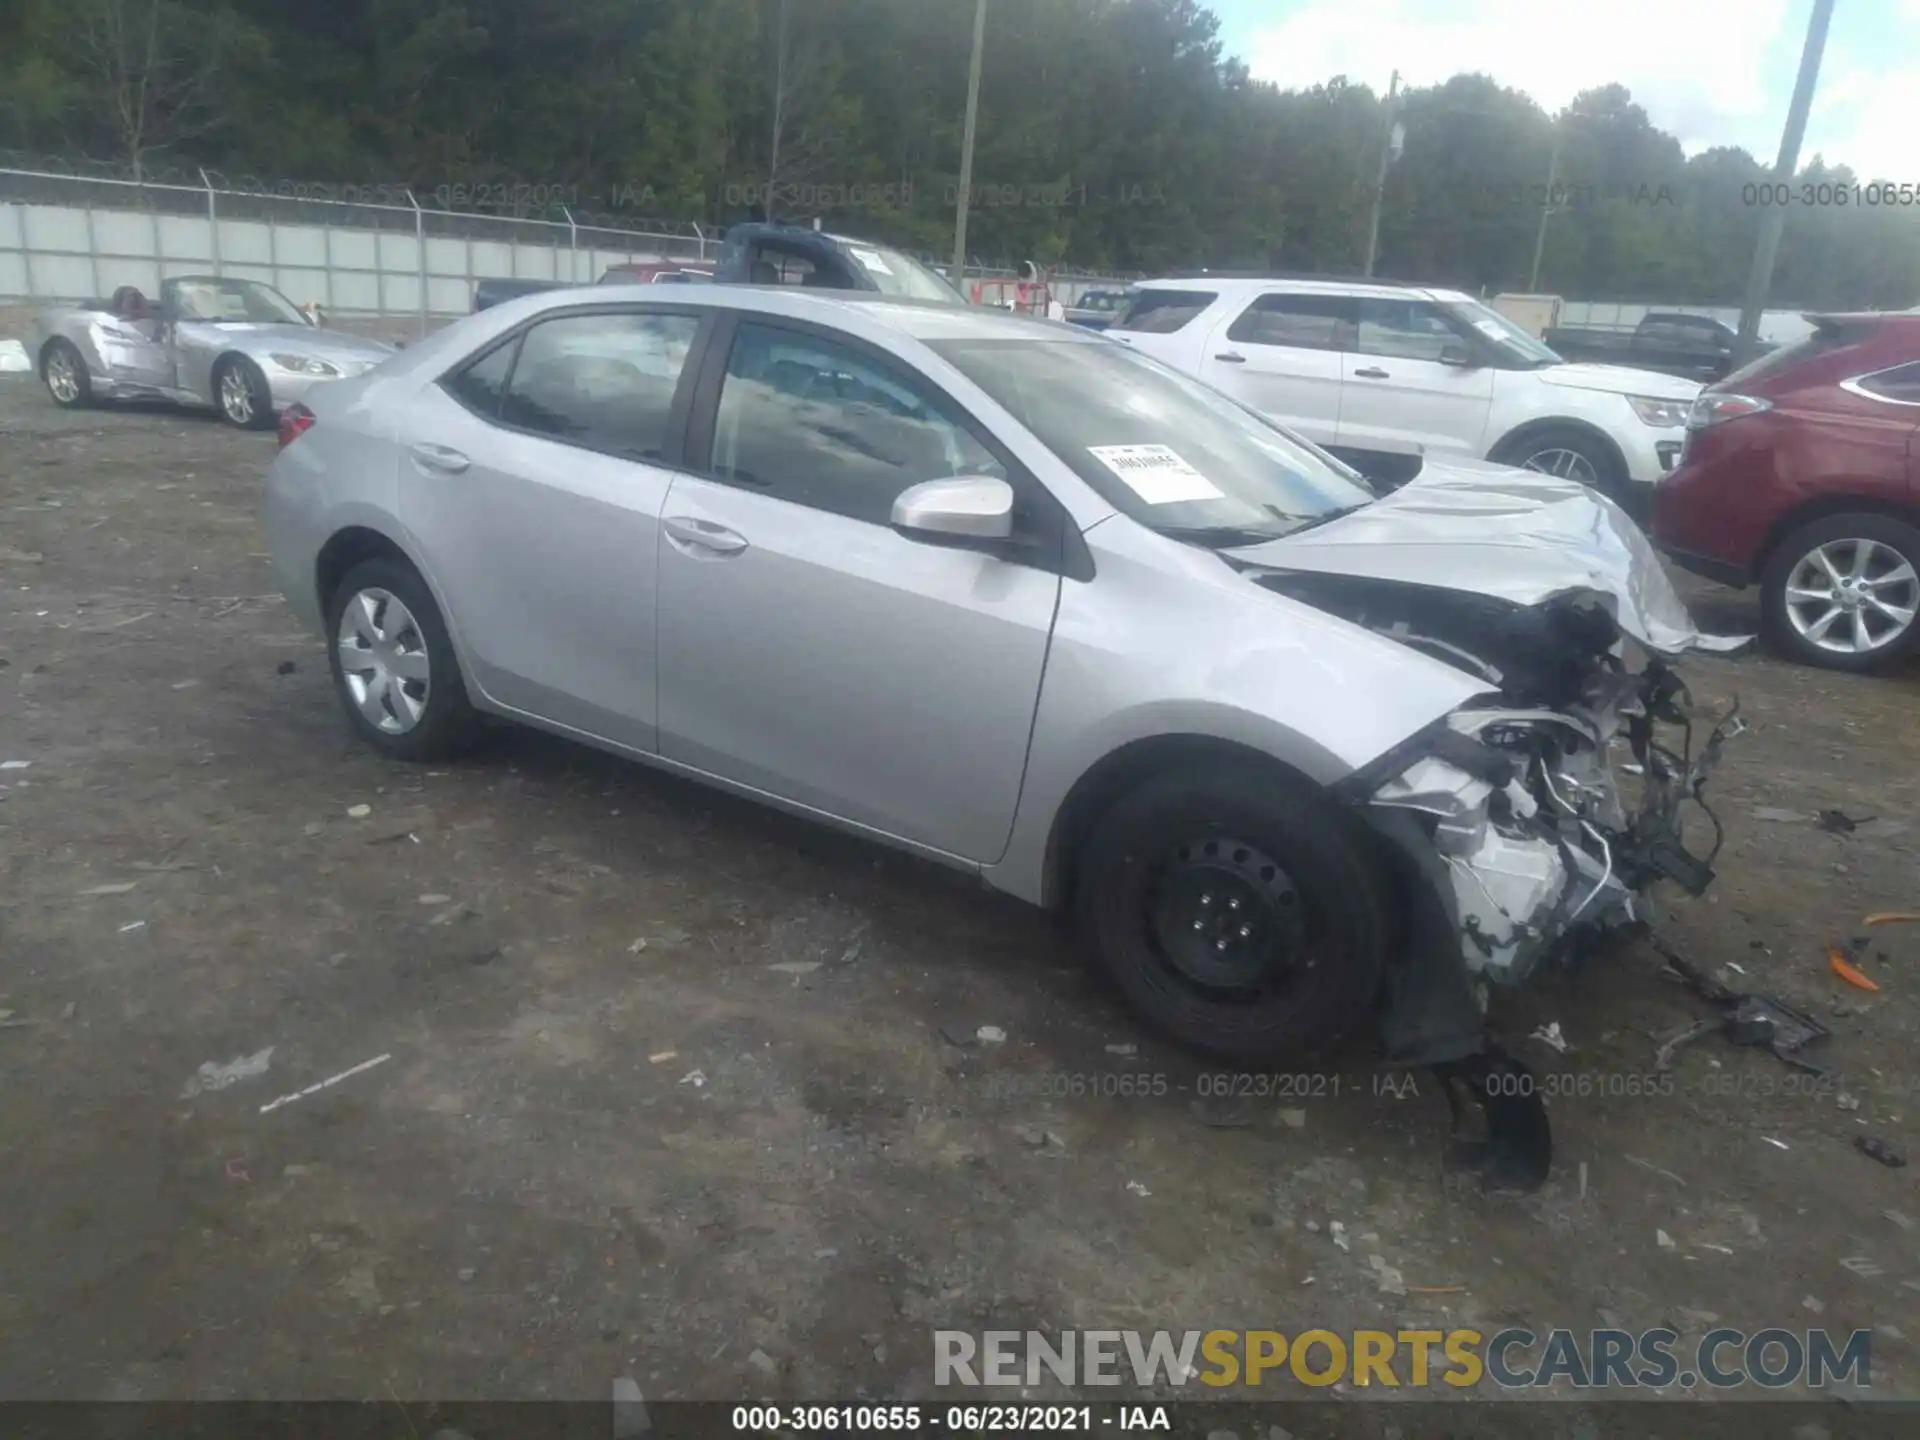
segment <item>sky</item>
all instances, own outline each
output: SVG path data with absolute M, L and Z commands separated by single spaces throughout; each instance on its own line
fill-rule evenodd
M 1384 92 L 1395 68 L 1405 84 L 1427 85 L 1462 72 L 1480 72 L 1532 96 L 1552 114 L 1585 89 L 1616 80 L 1627 87 L 1655 125 L 1677 136 L 1689 154 L 1714 145 L 1740 145 L 1769 165 L 1775 160 L 1813 0 L 1202 0 L 1219 17 L 1224 48 L 1247 62 L 1254 76 L 1293 89 L 1341 75 Z M 1920 183 L 1920 0 L 1836 0 L 1801 158 L 1849 164 L 1860 177 Z

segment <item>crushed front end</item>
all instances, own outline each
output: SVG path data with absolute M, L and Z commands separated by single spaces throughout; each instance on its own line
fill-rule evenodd
M 1432 1068 L 1481 1105 L 1489 1135 L 1476 1160 L 1499 1181 L 1528 1189 L 1544 1181 L 1552 1148 L 1545 1110 L 1520 1064 L 1489 1039 L 1484 1018 L 1493 988 L 1520 984 L 1544 964 L 1573 962 L 1648 918 L 1648 892 L 1663 879 L 1696 896 L 1710 885 L 1723 833 L 1704 790 L 1727 738 L 1740 730 L 1737 703 L 1720 714 L 1701 714 L 1665 651 L 1622 629 L 1617 597 L 1576 589 L 1532 605 L 1374 579 L 1270 574 L 1261 581 L 1484 678 L 1486 693 L 1417 734 L 1349 780 L 1345 796 L 1391 844 L 1411 898 L 1407 947 L 1389 978 L 1380 1019 L 1388 1063 Z

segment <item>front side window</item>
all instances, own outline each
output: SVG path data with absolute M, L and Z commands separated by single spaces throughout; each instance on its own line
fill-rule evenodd
M 1464 337 L 1449 324 L 1437 305 L 1427 301 L 1363 298 L 1359 302 L 1358 351 L 1367 355 L 1438 363 L 1448 348 L 1464 349 Z
M 737 332 L 718 403 L 711 466 L 717 478 L 816 509 L 878 524 L 890 524 L 893 502 L 903 490 L 927 480 L 975 474 L 1007 479 L 1005 469 L 925 383 L 852 348 L 795 331 L 747 323 Z
M 1526 330 L 1498 311 L 1471 299 L 1461 298 L 1444 302 L 1442 307 L 1453 320 L 1479 337 L 1480 341 L 1491 348 L 1501 368 L 1518 369 L 1538 369 L 1565 363 L 1562 357 Z
M 535 325 L 524 335 L 499 412 L 505 424 L 630 459 L 657 460 L 664 454 L 673 399 L 700 321 L 691 315 L 618 312 L 558 317 Z
M 1355 301 L 1344 297 L 1312 294 L 1270 294 L 1259 297 L 1228 329 L 1227 339 L 1242 343 L 1339 352 L 1355 348 Z

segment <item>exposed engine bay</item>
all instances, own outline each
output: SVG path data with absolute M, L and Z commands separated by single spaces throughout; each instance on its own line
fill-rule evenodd
M 1269 573 L 1259 583 L 1326 609 L 1487 680 L 1486 700 L 1458 710 L 1370 768 L 1369 807 L 1412 812 L 1444 864 L 1464 962 L 1473 976 L 1498 985 L 1521 982 L 1543 958 L 1642 917 L 1638 899 L 1656 880 L 1669 879 L 1696 896 L 1710 885 L 1723 832 L 1702 790 L 1726 737 L 1740 725 L 1735 711 L 1703 722 L 1673 668 L 1625 636 L 1602 596 L 1574 593 L 1524 608 L 1502 599 L 1354 577 Z M 1713 836 L 1703 855 L 1689 850 L 1682 832 L 1690 811 L 1697 813 Z M 1629 754 L 1640 783 L 1632 803 L 1621 792 L 1616 766 Z
M 1489 1178 L 1529 1190 L 1545 1182 L 1553 1150 L 1547 1111 L 1524 1066 L 1491 1041 L 1484 1018 L 1492 988 L 1519 984 L 1543 962 L 1576 959 L 1645 924 L 1649 890 L 1663 878 L 1696 895 L 1709 886 L 1723 833 L 1703 790 L 1726 739 L 1740 731 L 1737 702 L 1720 715 L 1701 715 L 1671 662 L 1686 652 L 1735 653 L 1753 641 L 1700 633 L 1645 536 L 1616 505 L 1575 482 L 1471 461 L 1427 462 L 1415 482 L 1333 521 L 1222 557 L 1255 584 L 1384 636 L 1482 681 L 1485 691 L 1354 773 L 1339 789 L 1387 842 L 1407 882 L 1406 946 L 1387 976 L 1377 1018 L 1388 1062 L 1431 1067 L 1442 1080 L 1459 1125 L 1467 1095 L 1485 1116 L 1487 1139 L 1462 1146 L 1462 1156 Z

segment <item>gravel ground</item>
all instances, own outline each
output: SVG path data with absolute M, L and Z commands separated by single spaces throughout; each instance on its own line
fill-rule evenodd
M 1840 1084 L 1805 1094 L 1773 1058 L 1709 1038 L 1683 1052 L 1670 1093 L 1558 1098 L 1555 1178 L 1532 1198 L 1489 1197 L 1442 1166 L 1447 1108 L 1424 1076 L 1409 1094 L 1376 1094 L 1366 1053 L 1344 1055 L 1313 1095 L 1198 1104 L 1215 1070 L 1146 1039 L 1043 917 L 928 867 L 542 735 L 509 732 L 464 764 L 429 770 L 389 765 L 352 741 L 329 694 L 323 651 L 269 591 L 256 500 L 274 440 L 160 408 L 60 413 L 28 377 L 0 377 L 0 752 L 0 784 L 0 1266 L 0 1397 L 604 1397 L 611 1377 L 631 1374 L 650 1397 L 927 1395 L 934 1329 L 1537 1326 L 1873 1328 L 1875 1393 L 1920 1389 L 1920 1171 L 1879 1166 L 1854 1147 L 1865 1134 L 1916 1148 L 1914 1025 L 1920 931 L 1884 930 L 1863 962 L 1879 993 L 1841 986 L 1823 958 L 1870 910 L 1920 907 L 1915 674 L 1864 681 L 1753 659 L 1690 666 L 1700 699 L 1740 696 L 1755 729 L 1733 746 L 1714 791 L 1730 835 L 1710 898 L 1672 903 L 1664 933 L 1707 969 L 1820 1014 Z M 1501 1003 L 1499 1028 L 1529 1063 L 1603 1089 L 1649 1071 L 1657 1043 L 1705 1009 L 1640 947 Z M 1696 591 L 1714 628 L 1752 625 L 1746 597 Z M 262 1113 L 266 1102 L 379 1058 L 334 1087 Z M 1830 807 L 1873 823 L 1843 836 L 1813 821 Z M 1572 1049 L 1560 1056 L 1527 1036 L 1555 1020 Z

